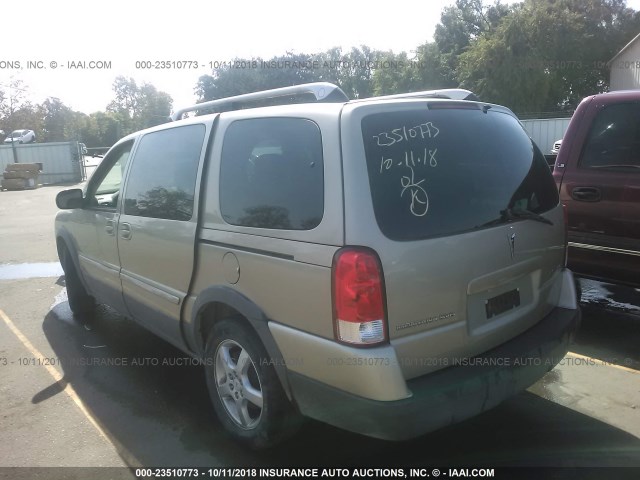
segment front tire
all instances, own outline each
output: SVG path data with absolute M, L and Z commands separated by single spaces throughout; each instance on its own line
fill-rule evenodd
M 72 259 L 70 253 L 66 247 L 62 247 L 60 254 L 60 261 L 65 274 L 65 283 L 67 291 L 68 302 L 71 310 L 75 316 L 87 316 L 93 314 L 95 310 L 95 301 L 93 297 L 88 294 L 80 279 Z
M 255 333 L 246 326 L 241 318 L 229 318 L 221 321 L 214 326 L 207 342 L 205 353 L 205 371 L 208 390 L 217 415 L 226 430 L 236 439 L 254 449 L 261 449 L 273 447 L 295 433 L 299 425 L 299 416 L 287 398 L 268 355 L 264 347 Z

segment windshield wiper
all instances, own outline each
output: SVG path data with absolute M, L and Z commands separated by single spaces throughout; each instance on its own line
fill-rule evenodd
M 525 219 L 537 221 L 551 225 L 553 225 L 552 221 L 543 216 L 528 210 L 524 209 L 508 209 L 501 211 L 501 215 L 506 215 L 511 217 L 511 219 Z
M 553 225 L 553 222 L 543 216 L 525 209 L 516 209 L 509 208 L 500 211 L 500 217 L 475 227 L 476 229 L 483 228 L 510 222 L 517 220 L 532 220 L 537 221 L 551 225 Z

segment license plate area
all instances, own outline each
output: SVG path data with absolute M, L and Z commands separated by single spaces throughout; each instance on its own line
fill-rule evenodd
M 520 306 L 520 289 L 517 288 L 491 298 L 485 301 L 485 306 L 486 318 L 489 319 Z

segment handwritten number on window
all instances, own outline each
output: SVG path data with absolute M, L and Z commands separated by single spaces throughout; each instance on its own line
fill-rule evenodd
M 428 166 L 432 168 L 438 167 L 437 148 L 429 148 L 429 139 L 433 139 L 440 134 L 440 130 L 431 122 L 426 122 L 413 127 L 404 126 L 386 131 L 373 136 L 378 147 L 382 147 L 382 151 L 387 153 L 381 156 L 379 172 L 381 174 L 400 167 L 405 172 L 400 179 L 402 189 L 400 198 L 410 198 L 410 212 L 417 217 L 422 217 L 426 215 L 429 209 L 429 197 L 423 185 L 426 179 L 422 178 L 416 181 L 415 168 Z M 396 157 L 400 152 L 393 153 L 385 148 L 405 141 L 407 144 L 403 159 Z M 415 142 L 423 145 L 414 151 Z

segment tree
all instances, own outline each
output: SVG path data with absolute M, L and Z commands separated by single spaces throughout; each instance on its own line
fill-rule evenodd
M 38 108 L 34 107 L 30 102 L 25 102 L 16 109 L 13 112 L 10 116 L 3 119 L 3 129 L 6 134 L 14 130 L 21 129 L 29 129 L 34 131 L 38 140 L 42 130 L 42 119 Z
M 552 77 L 542 68 L 527 68 L 536 65 L 541 61 L 539 48 L 530 41 L 526 30 L 527 24 L 525 15 L 515 14 L 507 18 L 496 34 L 483 36 L 476 40 L 469 50 L 461 55 L 458 64 L 458 77 L 462 86 L 471 90 L 485 101 L 507 105 L 516 112 L 529 111 L 544 111 L 552 84 Z
M 380 51 L 373 50 L 365 45 L 345 53 L 339 48 L 333 48 L 318 54 L 296 54 L 291 52 L 265 60 L 260 58 L 244 59 L 235 59 L 231 65 L 224 65 L 213 70 L 212 74 L 201 76 L 196 87 L 196 93 L 201 101 L 223 98 L 251 92 L 320 81 L 326 81 L 339 85 L 350 98 L 366 98 L 373 94 L 372 77 L 382 55 Z M 236 68 L 239 64 L 242 68 Z
M 497 28 L 481 33 L 458 58 L 457 78 L 463 86 L 472 90 L 484 100 L 504 104 L 518 112 L 571 111 L 584 96 L 604 91 L 608 88 L 608 70 L 605 63 L 634 36 L 640 27 L 640 19 L 637 13 L 627 8 L 623 0 L 526 0 L 504 17 Z
M 0 91 L 0 116 L 5 119 L 9 119 L 14 113 L 29 104 L 26 100 L 26 94 L 27 88 L 24 82 L 18 79 L 12 79 L 8 84 L 3 85 L 4 89 Z
M 456 87 L 458 83 L 449 78 L 442 64 L 442 58 L 436 43 L 427 43 L 418 47 L 413 58 L 409 58 L 405 52 L 394 54 L 390 52 L 383 57 L 383 67 L 391 64 L 392 68 L 381 68 L 375 71 L 373 78 L 374 95 L 380 95 L 436 89 Z
M 71 109 L 62 103 L 60 99 L 53 97 L 46 99 L 40 107 L 40 112 L 43 122 L 41 135 L 39 137 L 39 141 L 45 142 L 64 141 L 68 139 L 68 134 L 74 130 L 72 123 L 74 115 Z
M 274 57 L 268 60 L 260 58 L 243 59 L 237 58 L 230 64 L 226 64 L 214 69 L 211 75 L 205 75 L 201 76 L 196 87 L 196 92 L 200 101 L 204 101 L 235 96 L 241 94 L 317 81 L 320 75 L 314 68 L 312 55 L 288 53 L 284 55 Z
M 349 98 L 366 98 L 374 95 L 374 85 L 373 78 L 376 71 L 383 67 L 385 58 L 385 52 L 374 50 L 362 44 L 359 48 L 353 47 L 349 52 L 345 53 L 339 48 L 334 48 L 315 56 L 319 66 L 320 75 L 319 80 L 327 81 L 338 84 Z
M 441 75 L 446 79 L 448 84 L 457 84 L 458 58 L 474 41 L 484 34 L 495 31 L 501 23 L 503 18 L 511 12 L 511 7 L 500 3 L 499 1 L 492 5 L 487 5 L 481 0 L 457 0 L 454 6 L 446 7 L 442 11 L 440 23 L 436 26 L 434 37 L 435 44 L 441 57 L 439 69 Z
M 173 102 L 171 96 L 165 92 L 159 91 L 152 84 L 144 83 L 139 89 L 137 118 L 140 128 L 146 128 L 168 122 Z
M 101 112 L 96 112 L 85 117 L 79 130 L 81 139 L 89 148 L 94 147 L 109 147 L 117 142 L 124 134 L 122 130 L 121 121 L 117 114 Z
M 29 102 L 26 94 L 28 90 L 23 81 L 19 80 L 11 80 L 8 84 L 3 85 L 4 89 L 0 91 L 0 118 L 2 122 L 2 129 L 7 134 L 16 129 L 30 129 L 35 131 L 37 137 L 41 129 L 41 119 L 38 113 L 38 109 Z
M 126 112 L 129 117 L 133 117 L 138 111 L 139 93 L 139 89 L 134 79 L 121 76 L 117 76 L 113 84 L 113 89 L 115 93 L 115 98 L 107 107 L 107 111 L 118 112 Z
M 119 75 L 114 82 L 113 87 L 115 94 L 115 98 L 107 107 L 107 112 L 113 113 L 120 123 L 123 135 L 139 130 L 164 123 L 168 120 L 171 110 L 173 101 L 169 94 L 159 91 L 152 84 L 144 83 L 139 87 L 133 78 L 126 78 Z

